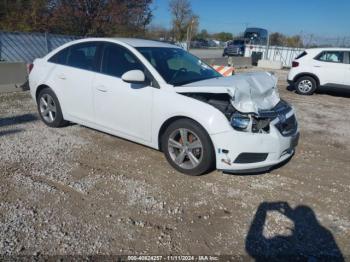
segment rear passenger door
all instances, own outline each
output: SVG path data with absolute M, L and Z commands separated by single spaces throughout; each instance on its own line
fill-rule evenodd
M 54 70 L 55 83 L 59 86 L 60 100 L 65 117 L 78 122 L 82 121 L 87 122 L 94 122 L 93 99 L 92 83 L 97 71 L 100 57 L 100 42 L 84 42 L 69 47 L 65 50 L 66 54 L 65 60 L 57 65 Z
M 331 50 L 329 51 L 322 51 L 319 55 L 315 57 L 315 60 L 313 68 L 314 73 L 319 77 L 321 85 L 336 86 L 334 85 L 345 85 L 345 77 L 348 67 L 345 63 L 345 51 Z

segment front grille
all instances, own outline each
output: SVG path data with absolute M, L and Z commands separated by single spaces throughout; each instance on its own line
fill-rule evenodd
M 285 101 L 284 100 L 280 100 L 279 102 L 273 109 L 269 110 L 260 110 L 259 112 L 259 116 L 264 118 L 268 118 L 272 120 L 279 116 L 280 115 L 285 115 L 292 110 L 291 106 Z
M 242 153 L 235 159 L 234 163 L 241 164 L 245 164 L 262 162 L 266 160 L 268 156 L 268 153 Z
M 276 127 L 280 132 L 283 136 L 289 136 L 295 133 L 296 132 L 298 127 L 296 119 L 294 113 L 291 117 L 287 118 L 286 117 L 286 116 L 292 109 L 290 105 L 286 102 L 282 100 L 271 110 L 265 110 L 259 111 L 259 117 L 266 118 L 270 119 L 272 121 L 277 118 L 279 120 L 278 121 L 275 125 Z
M 279 120 L 275 126 L 280 132 L 283 136 L 289 136 L 293 134 L 297 131 L 297 127 L 298 127 L 296 119 L 294 113 L 292 116 L 286 119 L 279 119 Z
M 227 50 L 229 53 L 239 53 L 240 50 L 239 47 L 235 47 L 231 46 L 233 47 L 228 47 Z

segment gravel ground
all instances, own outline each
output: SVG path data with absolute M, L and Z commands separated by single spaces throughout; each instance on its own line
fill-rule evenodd
M 281 96 L 295 106 L 301 130 L 301 140 L 294 158 L 285 165 L 265 174 L 240 176 L 224 174 L 216 171 L 202 177 L 189 177 L 178 173 L 169 166 L 161 152 L 78 125 L 73 125 L 59 129 L 47 128 L 38 118 L 36 108 L 28 92 L 0 94 L 0 255 L 42 255 L 149 254 L 238 255 L 254 257 L 298 254 L 315 257 L 321 254 L 342 257 L 350 256 L 350 138 L 349 94 L 339 93 L 316 94 L 309 97 L 297 95 L 287 90 L 285 82 L 287 71 L 275 71 L 280 78 L 279 87 Z

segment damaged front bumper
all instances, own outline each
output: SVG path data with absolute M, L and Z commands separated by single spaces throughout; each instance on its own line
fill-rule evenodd
M 299 139 L 299 132 L 296 121 L 295 116 L 292 110 L 285 118 L 281 120 L 277 118 L 270 123 L 270 129 L 269 133 L 262 133 L 240 132 L 234 130 L 227 132 L 216 134 L 211 136 L 215 148 L 216 156 L 216 168 L 225 172 L 237 173 L 241 173 L 261 171 L 265 171 L 278 164 L 287 160 L 293 155 Z

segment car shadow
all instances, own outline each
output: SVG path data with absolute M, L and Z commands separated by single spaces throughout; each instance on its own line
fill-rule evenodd
M 332 96 L 339 97 L 350 98 L 350 89 L 343 88 L 337 87 L 333 87 L 321 86 L 323 87 L 319 87 L 315 92 L 315 93 L 320 94 L 330 95 Z M 286 88 L 287 91 L 296 93 L 295 88 L 294 86 L 290 85 L 289 84 Z
M 10 117 L 0 118 L 0 127 L 8 126 L 13 125 L 21 124 L 30 122 L 39 120 L 38 119 L 38 117 L 36 115 L 32 114 L 23 114 L 25 115 L 12 116 Z
M 247 235 L 245 243 L 245 247 L 248 254 L 257 261 L 344 261 L 344 258 L 331 232 L 326 228 L 320 224 L 314 212 L 310 207 L 303 205 L 298 206 L 292 209 L 287 202 L 262 202 L 259 206 L 254 217 Z M 287 228 L 290 233 L 266 237 L 265 228 L 269 230 L 279 228 L 279 227 L 272 227 L 267 224 L 269 212 L 277 212 L 295 224 L 291 228 Z M 279 224 L 283 223 L 281 219 L 276 220 Z

